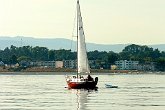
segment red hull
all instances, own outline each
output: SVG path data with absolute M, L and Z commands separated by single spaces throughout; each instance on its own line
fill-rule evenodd
M 90 81 L 82 82 L 69 82 L 68 80 L 67 85 L 68 83 L 68 88 L 75 89 L 82 89 L 80 88 L 88 89 L 92 89 L 96 88 L 97 83 L 93 81 L 88 82 Z
M 96 88 L 97 83 L 93 82 L 95 81 L 90 82 L 86 81 L 88 82 L 67 82 L 68 84 L 68 88 L 75 89 L 83 89 L 81 88 L 88 89 L 92 89 Z
M 92 77 L 92 80 L 86 79 L 80 80 L 82 79 L 77 78 L 79 79 L 76 78 L 71 79 L 73 80 L 67 80 L 68 88 L 73 89 L 83 89 L 81 88 L 88 89 L 95 89 L 98 81 L 98 77 L 96 77 L 94 81 Z

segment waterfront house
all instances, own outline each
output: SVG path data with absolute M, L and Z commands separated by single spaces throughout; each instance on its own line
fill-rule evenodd
M 55 61 L 37 61 L 35 62 L 31 62 L 30 65 L 32 66 L 41 67 L 45 67 L 54 68 L 55 66 Z
M 64 64 L 63 61 L 55 61 L 55 68 L 63 68 Z
M 137 70 L 146 71 L 155 71 L 156 70 L 155 65 L 153 62 L 149 62 L 151 63 L 138 64 L 137 66 Z
M 66 68 L 73 68 L 71 69 L 76 68 L 77 64 L 77 61 L 75 60 L 64 60 L 63 63 L 63 67 Z
M 115 61 L 115 64 L 119 70 L 136 70 L 137 68 L 138 63 L 139 65 L 139 61 L 133 61 L 129 60 L 131 61 L 123 60 L 119 60 L 121 61 Z

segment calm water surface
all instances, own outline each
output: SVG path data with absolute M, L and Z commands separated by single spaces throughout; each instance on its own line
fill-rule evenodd
M 140 75 L 98 75 L 99 79 L 98 90 L 69 90 L 66 88 L 65 75 L 0 75 L 0 110 L 165 110 L 165 75 L 145 74 Z M 119 86 L 119 88 L 105 88 L 104 83 L 110 83 Z

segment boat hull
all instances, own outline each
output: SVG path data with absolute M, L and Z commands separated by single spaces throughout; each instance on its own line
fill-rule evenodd
M 68 88 L 71 89 L 93 89 L 98 88 L 96 86 L 98 81 L 98 77 L 96 77 L 94 81 L 92 77 L 92 79 L 87 78 L 89 79 L 82 79 L 84 80 L 78 79 L 74 79 L 74 78 L 70 80 L 69 79 L 67 80 Z
M 68 88 L 71 89 L 92 89 L 96 88 L 97 83 L 94 81 L 78 82 L 69 82 L 68 80 L 67 85 L 68 83 Z

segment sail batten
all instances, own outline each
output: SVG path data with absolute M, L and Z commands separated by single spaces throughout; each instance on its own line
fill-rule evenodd
M 79 2 L 78 0 L 77 5 L 77 12 L 78 16 L 77 14 L 78 18 L 77 16 L 78 24 L 78 42 L 77 40 L 78 46 L 78 73 L 90 73 L 90 71 L 87 55 L 85 40 L 85 37 L 83 27 L 83 23 L 81 13 Z

